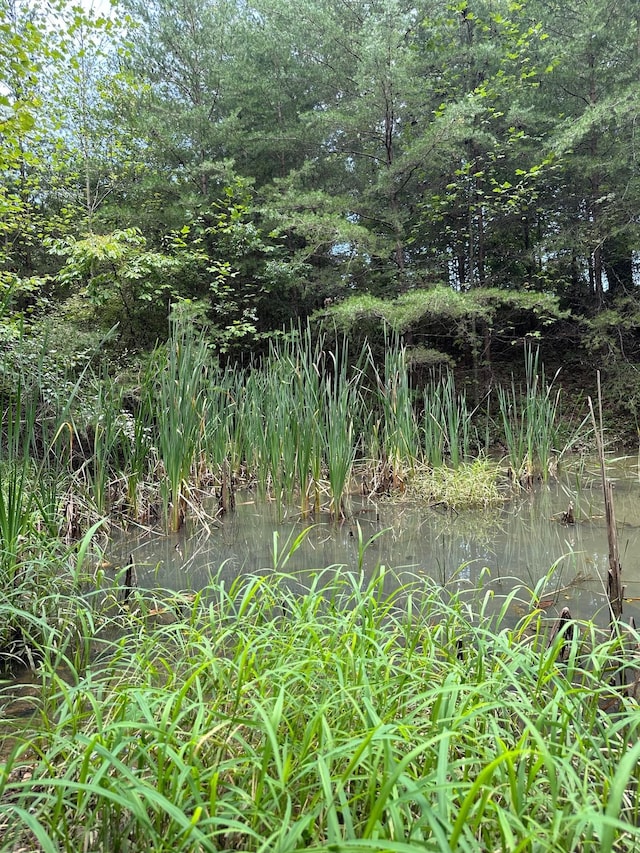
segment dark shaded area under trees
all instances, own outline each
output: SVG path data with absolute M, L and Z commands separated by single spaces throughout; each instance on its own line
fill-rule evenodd
M 212 345 L 231 358 L 256 354 L 277 331 L 310 316 L 324 330 L 381 341 L 385 322 L 412 346 L 422 370 L 447 362 L 483 385 L 514 365 L 514 349 L 524 340 L 537 341 L 550 368 L 563 367 L 563 380 L 578 391 L 602 368 L 608 398 L 634 433 L 640 398 L 639 228 L 640 192 L 636 131 L 640 102 L 640 9 L 633 0 L 457 0 L 434 2 L 311 0 L 301 6 L 272 0 L 238 3 L 227 0 L 120 0 L 104 18 L 62 1 L 45 5 L 28 0 L 0 0 L 0 331 L 5 351 L 21 330 L 54 336 L 62 360 L 117 325 L 110 343 L 115 357 L 147 349 L 167 334 L 169 317 L 176 311 L 209 329 Z

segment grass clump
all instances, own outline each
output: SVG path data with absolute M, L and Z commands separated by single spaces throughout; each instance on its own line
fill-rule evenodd
M 485 508 L 502 504 L 505 499 L 498 485 L 498 465 L 486 459 L 479 459 L 473 462 L 462 462 L 455 468 L 442 465 L 425 469 L 415 474 L 409 485 L 409 494 L 431 505 L 442 505 L 457 510 L 476 508 Z
M 58 539 L 51 539 L 44 532 L 37 537 L 33 530 L 24 526 L 31 539 L 29 547 L 20 538 L 14 551 L 8 549 L 4 529 L 0 524 L 0 678 L 25 666 L 34 667 L 57 650 L 73 645 L 78 637 L 83 637 L 81 644 L 89 643 L 93 631 L 86 626 L 93 621 L 94 609 L 86 597 L 95 586 L 89 563 L 94 537 L 104 521 L 99 520 L 86 533 L 82 540 L 66 545 Z M 44 524 L 44 520 L 33 513 L 28 524 Z
M 613 692 L 604 677 L 619 653 L 614 642 L 584 645 L 577 632 L 560 659 L 560 645 L 526 638 L 534 619 L 508 630 L 503 621 L 510 602 L 494 617 L 483 611 L 475 619 L 460 600 L 421 580 L 403 587 L 383 569 L 367 584 L 358 573 L 332 569 L 302 578 L 279 574 L 241 578 L 229 588 L 215 581 L 176 623 L 149 630 L 149 615 L 127 617 L 130 634 L 115 642 L 108 662 L 72 671 L 64 682 L 52 672 L 43 673 L 43 714 L 33 731 L 15 744 L 0 774 L 0 849 L 128 851 L 311 850 L 429 851 L 526 850 L 634 850 L 640 841 L 638 780 L 638 710 L 620 693 L 615 715 L 600 709 Z

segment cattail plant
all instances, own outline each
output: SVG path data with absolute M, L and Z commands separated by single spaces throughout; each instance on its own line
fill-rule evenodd
M 553 381 L 547 385 L 543 366 L 539 365 L 539 351 L 526 344 L 524 351 L 525 373 L 525 387 L 517 386 L 513 378 L 510 387 L 498 387 L 498 400 L 502 430 L 506 447 L 507 460 L 515 478 L 522 482 L 529 482 L 535 473 L 546 479 L 549 472 L 549 462 L 557 448 L 560 390 L 554 390 Z
M 432 467 L 438 467 L 448 461 L 455 469 L 471 455 L 473 430 L 472 423 L 472 413 L 468 409 L 464 392 L 457 391 L 452 373 L 448 371 L 438 377 L 432 379 L 423 391 L 423 413 L 422 432 L 425 461 Z
M 13 463 L 0 466 L 0 582 L 2 589 L 10 588 L 14 583 L 20 567 L 20 549 L 31 519 L 33 501 L 28 482 L 28 465 Z
M 345 499 L 357 450 L 358 437 L 355 430 L 356 416 L 359 408 L 360 396 L 356 379 L 348 377 L 346 344 L 342 353 L 330 353 L 332 375 L 326 378 L 324 383 L 321 416 L 321 425 L 331 498 L 330 513 L 335 519 L 345 517 Z
M 178 530 L 184 521 L 188 500 L 190 478 L 199 463 L 208 412 L 206 392 L 209 372 L 209 353 L 203 337 L 196 334 L 189 328 L 174 323 L 171 336 L 166 346 L 158 349 L 152 362 L 151 374 L 147 383 L 147 404 L 154 413 L 154 427 L 159 457 L 164 473 L 162 485 L 166 516 L 170 530 Z
M 412 473 L 421 454 L 419 429 L 414 409 L 412 392 L 410 384 L 406 347 L 394 336 L 386 341 L 384 366 L 382 374 L 378 371 L 370 348 L 368 352 L 368 360 L 374 376 L 374 391 L 373 408 L 379 415 L 379 420 L 369 426 L 375 436 L 378 452 L 389 467 L 391 479 L 399 478 L 403 480 L 407 473 Z
M 96 383 L 97 390 L 92 417 L 85 428 L 90 444 L 87 448 L 87 458 L 76 475 L 84 484 L 85 493 L 90 496 L 96 512 L 102 515 L 109 512 L 109 490 L 113 479 L 122 472 L 116 471 L 118 450 L 122 445 L 122 418 L 121 414 L 123 393 L 122 388 L 117 382 L 112 381 L 104 370 Z

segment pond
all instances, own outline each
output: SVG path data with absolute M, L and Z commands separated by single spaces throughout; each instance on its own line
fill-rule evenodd
M 303 587 L 313 573 L 339 565 L 368 578 L 382 565 L 386 567 L 385 586 L 390 593 L 398 584 L 424 576 L 464 596 L 473 604 L 493 592 L 495 606 L 515 587 L 523 587 L 511 604 L 505 621 L 512 625 L 532 610 L 532 591 L 546 578 L 537 600 L 550 621 L 567 605 L 574 618 L 590 620 L 605 628 L 609 618 L 606 594 L 608 547 L 601 482 L 598 475 L 583 471 L 517 494 L 498 509 L 457 513 L 396 497 L 377 500 L 351 495 L 348 519 L 338 524 L 326 513 L 312 521 L 302 518 L 295 508 L 284 510 L 272 501 L 260 500 L 249 491 L 238 493 L 235 510 L 204 525 L 186 527 L 177 534 L 165 535 L 147 530 L 130 530 L 113 536 L 105 556 L 113 574 L 122 579 L 131 555 L 135 561 L 138 586 L 151 590 L 193 591 L 204 588 L 214 576 L 229 584 L 242 573 L 268 573 L 277 567 L 292 574 L 291 593 Z M 636 458 L 609 465 L 608 476 L 615 486 L 614 499 L 625 593 L 624 620 L 633 615 L 640 622 L 640 481 Z M 32 714 L 40 691 L 38 674 L 27 670 L 0 687 L 0 709 L 7 718 Z M 575 524 L 561 523 L 570 501 L 574 504 Z M 299 547 L 291 554 L 291 546 L 300 537 Z
M 536 485 L 532 491 L 521 491 L 498 509 L 458 513 L 398 498 L 377 500 L 352 494 L 347 519 L 339 524 L 324 514 L 314 520 L 302 519 L 298 510 L 256 498 L 251 492 L 238 493 L 235 510 L 212 521 L 207 528 L 186 528 L 174 535 L 130 531 L 112 540 L 107 557 L 117 568 L 133 557 L 140 587 L 160 587 L 178 591 L 202 589 L 215 574 L 230 582 L 241 573 L 267 572 L 276 566 L 303 576 L 336 564 L 368 576 L 381 564 L 392 570 L 385 582 L 389 588 L 406 578 L 427 575 L 441 584 L 471 596 L 491 588 L 498 598 L 521 584 L 532 590 L 548 575 L 539 603 L 551 616 L 567 605 L 574 618 L 591 619 L 604 626 L 608 620 L 605 587 L 608 567 L 608 546 L 600 475 L 582 470 L 579 475 L 565 475 L 561 480 Z M 639 611 L 640 596 L 640 481 L 635 457 L 609 466 L 607 474 L 615 486 L 615 508 L 625 591 L 625 618 Z M 513 604 L 513 622 L 524 613 L 531 596 L 523 594 L 524 604 Z M 575 524 L 561 523 L 570 501 L 574 504 Z M 304 532 L 303 539 L 295 553 L 288 555 L 292 544 Z

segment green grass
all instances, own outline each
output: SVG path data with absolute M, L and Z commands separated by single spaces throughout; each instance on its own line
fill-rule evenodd
M 14 552 L 9 554 L 10 562 L 0 567 L 0 675 L 11 672 L 23 665 L 31 666 L 57 649 L 73 644 L 78 635 L 79 620 L 92 616 L 93 608 L 81 595 L 86 580 L 85 573 L 93 538 L 104 522 L 98 521 L 89 529 L 81 540 L 68 546 L 50 535 L 44 523 L 41 527 L 35 508 L 21 529 Z
M 0 774 L 0 849 L 127 851 L 419 851 L 632 851 L 640 844 L 638 780 L 638 705 L 620 694 L 612 711 L 601 710 L 616 692 L 608 685 L 619 651 L 615 641 L 599 642 L 593 634 L 572 640 L 565 664 L 559 660 L 559 643 L 547 648 L 533 615 L 512 629 L 504 621 L 510 602 L 492 617 L 481 608 L 477 617 L 464 603 L 421 578 L 399 589 L 397 578 L 382 569 L 367 583 L 358 572 L 333 568 L 303 578 L 279 572 L 237 579 L 229 588 L 217 580 L 190 605 L 166 602 L 173 622 L 161 626 L 141 595 L 117 617 L 123 635 L 112 642 L 110 655 L 89 665 L 65 652 L 66 676 L 55 675 L 62 655 L 42 665 L 42 713 L 14 743 Z
M 435 467 L 418 470 L 410 481 L 408 491 L 410 496 L 415 497 L 431 505 L 439 504 L 456 510 L 476 508 L 485 508 L 502 505 L 506 497 L 500 490 L 498 484 L 498 466 L 487 459 L 478 459 L 473 462 L 460 463 L 454 468 L 442 465 Z

